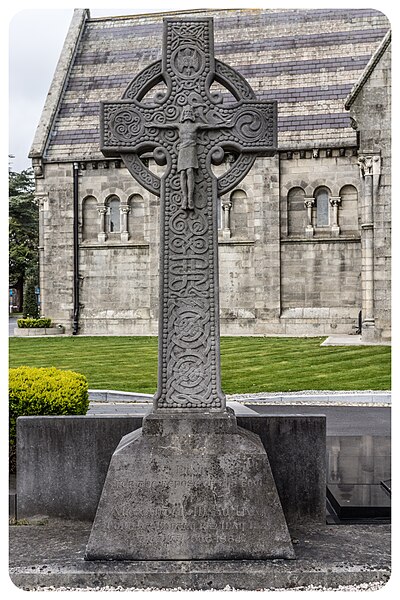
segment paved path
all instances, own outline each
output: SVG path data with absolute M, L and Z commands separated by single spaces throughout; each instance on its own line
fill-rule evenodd
M 249 406 L 259 414 L 269 414 L 273 415 L 280 414 L 321 414 L 326 415 L 327 431 L 327 435 L 332 436 L 359 436 L 363 435 L 386 436 L 390 437 L 391 431 L 391 409 L 387 407 L 343 406 L 269 406 L 263 405 Z
M 17 327 L 17 318 L 15 317 L 9 317 L 9 337 L 13 337 L 14 335 L 14 328 Z
M 391 409 L 387 406 L 333 406 L 277 405 L 259 404 L 255 405 L 251 404 L 242 405 L 237 402 L 227 402 L 234 409 L 236 414 L 241 414 L 255 411 L 260 414 L 311 414 L 326 415 L 327 421 L 327 435 L 363 435 L 390 436 L 391 418 Z M 91 402 L 88 414 L 97 415 L 145 415 L 152 409 L 152 403 L 124 402 Z
M 345 335 L 336 334 L 328 337 L 320 346 L 327 346 L 362 345 L 391 345 L 391 341 L 368 342 L 364 341 L 361 335 Z

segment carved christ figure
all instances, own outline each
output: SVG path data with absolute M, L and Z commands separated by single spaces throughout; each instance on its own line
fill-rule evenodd
M 222 124 L 212 124 L 197 122 L 193 108 L 187 104 L 182 110 L 180 121 L 173 122 L 166 124 L 154 124 L 153 126 L 160 128 L 177 128 L 179 133 L 179 146 L 177 170 L 180 175 L 180 180 L 182 196 L 182 209 L 194 209 L 194 201 L 195 171 L 198 167 L 197 142 L 197 133 L 199 129 L 219 129 Z M 225 124 L 224 126 L 230 126 Z

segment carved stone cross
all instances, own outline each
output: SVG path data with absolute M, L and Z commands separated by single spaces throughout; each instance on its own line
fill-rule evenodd
M 213 57 L 212 19 L 165 20 L 163 59 L 141 72 L 128 88 L 121 102 L 107 102 L 102 104 L 102 150 L 106 156 L 121 156 L 131 173 L 141 184 L 161 198 L 161 233 L 158 391 L 155 397 L 153 412 L 144 417 L 142 427 L 124 436 L 112 455 L 86 551 L 86 560 L 210 560 L 294 558 L 294 551 L 266 452 L 260 438 L 238 427 L 235 415 L 227 409 L 220 383 L 217 231 L 218 197 L 236 186 L 250 169 L 257 154 L 273 155 L 276 147 L 276 103 L 258 102 L 249 86 L 239 74 Z M 210 166 L 223 161 L 225 150 L 236 157 L 231 169 L 217 179 Z M 146 168 L 140 156 L 150 153 L 165 170 L 161 179 Z M 223 104 L 224 96 L 210 88 L 214 81 L 236 98 L 232 104 Z M 150 96 L 150 91 L 157 86 L 156 93 Z
M 239 73 L 214 58 L 212 18 L 171 19 L 164 20 L 163 58 L 141 71 L 128 87 L 120 102 L 102 102 L 101 149 L 105 156 L 121 156 L 133 177 L 147 189 L 161 198 L 161 231 L 158 389 L 154 401 L 154 410 L 161 412 L 225 411 L 225 401 L 220 382 L 218 274 L 218 233 L 217 228 L 218 198 L 235 187 L 249 171 L 257 156 L 272 156 L 276 150 L 276 102 L 257 101 L 252 89 Z M 217 179 L 210 165 L 222 163 L 226 151 L 237 157 L 230 169 Z M 140 156 L 151 153 L 157 164 L 165 166 L 165 173 L 160 178 L 145 166 Z M 211 88 L 214 82 L 229 92 L 236 101 L 224 105 L 224 94 Z

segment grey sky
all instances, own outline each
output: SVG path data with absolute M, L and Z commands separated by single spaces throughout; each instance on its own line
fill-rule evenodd
M 9 92 L 10 96 L 9 111 L 9 153 L 15 156 L 11 161 L 12 170 L 20 171 L 31 166 L 31 162 L 28 158 L 28 154 L 41 113 L 70 23 L 73 13 L 73 8 L 59 9 L 37 9 L 23 10 L 15 14 L 10 22 L 9 77 Z M 108 15 L 129 14 L 141 12 L 151 12 L 160 8 L 140 10 L 133 8 L 127 9 L 90 9 L 93 17 Z

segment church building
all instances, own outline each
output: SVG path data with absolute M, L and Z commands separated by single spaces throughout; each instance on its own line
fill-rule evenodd
M 35 175 L 36 191 L 40 209 L 40 281 L 42 313 L 74 335 L 157 335 L 160 200 L 134 180 L 122 160 L 104 157 L 100 150 L 100 102 L 119 100 L 137 74 L 162 57 L 162 18 L 172 16 L 213 17 L 215 58 L 238 71 L 248 81 L 259 100 L 277 100 L 278 112 L 278 152 L 272 157 L 258 157 L 239 187 L 220 197 L 218 229 L 221 335 L 284 335 L 309 336 L 360 333 L 366 342 L 390 341 L 391 225 L 390 23 L 385 15 L 373 9 L 224 9 L 92 18 L 87 9 L 76 9 L 73 17 L 30 152 Z M 221 165 L 214 167 L 217 174 L 230 170 L 237 157 L 227 152 Z M 149 170 L 160 174 L 162 170 L 150 155 L 142 158 Z M 226 104 L 236 100 L 216 83 L 211 88 L 222 92 Z

